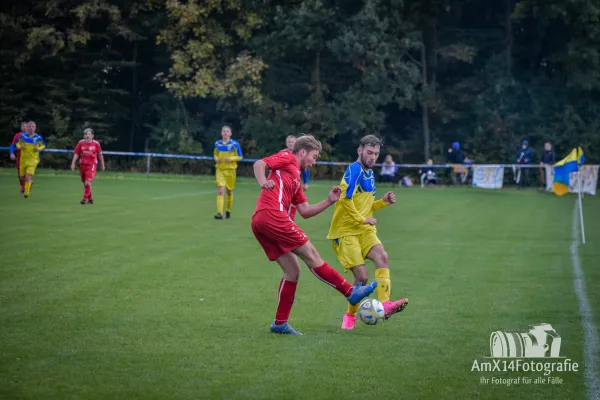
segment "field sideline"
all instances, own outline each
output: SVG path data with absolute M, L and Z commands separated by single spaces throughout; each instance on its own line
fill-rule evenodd
M 399 204 L 378 212 L 378 231 L 391 259 L 392 297 L 408 297 L 411 305 L 383 325 L 371 327 L 358 323 L 354 332 L 344 332 L 339 328 L 345 307 L 344 298 L 303 269 L 290 322 L 304 337 L 282 337 L 267 332 L 274 316 L 280 272 L 276 264 L 269 263 L 249 228 L 259 189 L 251 179 L 240 179 L 231 220 L 215 221 L 215 190 L 212 178 L 99 173 L 93 189 L 95 205 L 79 205 L 83 189 L 76 173 L 40 171 L 27 201 L 20 194 L 14 169 L 0 169 L 0 244 L 0 399 L 469 399 L 586 399 L 584 370 L 600 370 L 600 365 L 583 365 L 587 350 L 574 278 L 573 238 L 574 196 L 557 197 L 534 190 L 396 189 Z M 527 332 L 529 324 L 549 322 L 562 338 L 560 355 L 580 364 L 579 371 L 551 373 L 563 381 L 558 384 L 482 384 L 481 378 L 544 377 L 540 372 L 471 372 L 474 360 L 483 361 L 490 356 L 490 334 L 495 331 Z M 574 247 L 584 275 L 584 292 L 591 308 L 590 322 L 597 332 L 600 321 L 600 199 L 596 195 L 583 198 L 587 245 Z M 326 260 L 341 272 L 329 242 L 325 238 L 333 209 L 312 219 L 299 221 Z M 307 193 L 310 202 L 320 201 L 334 183 L 316 182 Z

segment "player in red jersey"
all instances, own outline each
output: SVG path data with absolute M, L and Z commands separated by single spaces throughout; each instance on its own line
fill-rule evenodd
M 81 180 L 82 180 L 84 187 L 84 196 L 80 204 L 93 204 L 92 191 L 92 183 L 97 169 L 98 159 L 100 162 L 100 166 L 103 172 L 105 169 L 104 158 L 103 158 L 101 146 L 97 141 L 93 140 L 94 136 L 94 131 L 90 128 L 84 129 L 84 139 L 79 141 L 75 149 L 71 167 L 74 172 L 77 160 L 79 160 Z
M 292 308 L 300 272 L 300 267 L 297 256 L 302 259 L 314 275 L 322 281 L 333 287 L 345 297 L 350 304 L 354 305 L 374 291 L 377 286 L 376 280 L 366 287 L 361 283 L 354 287 L 321 258 L 317 250 L 300 227 L 291 220 L 288 214 L 290 205 L 295 205 L 302 218 L 310 218 L 322 212 L 338 200 L 341 192 L 339 187 L 333 188 L 326 199 L 317 204 L 309 205 L 301 187 L 300 170 L 312 167 L 321 152 L 321 143 L 312 136 L 306 135 L 297 139 L 292 152 L 282 151 L 254 163 L 254 173 L 258 183 L 262 188 L 252 220 L 252 231 L 263 248 L 270 261 L 276 261 L 284 272 L 279 287 L 279 298 L 275 320 L 269 329 L 274 333 L 300 335 L 287 323 Z M 271 170 L 268 178 L 264 176 L 267 167 Z
M 27 122 L 21 122 L 20 127 L 20 132 L 16 133 L 12 141 L 10 148 L 10 159 L 16 162 L 16 166 L 17 174 L 21 187 L 21 194 L 23 194 L 25 190 L 25 182 L 24 178 L 20 174 L 20 157 L 21 149 L 17 149 L 16 145 L 22 132 L 27 132 L 28 124 Z

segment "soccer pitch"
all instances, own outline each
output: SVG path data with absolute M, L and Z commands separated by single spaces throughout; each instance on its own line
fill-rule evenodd
M 600 327 L 600 198 L 587 195 L 584 200 L 587 246 L 572 247 L 575 196 L 557 197 L 535 191 L 397 188 L 398 204 L 377 212 L 379 234 L 391 259 L 392 298 L 409 297 L 409 307 L 383 324 L 372 327 L 359 323 L 353 332 L 339 329 L 346 304 L 342 297 L 303 268 L 290 323 L 305 336 L 295 337 L 270 334 L 268 329 L 274 317 L 280 268 L 268 261 L 249 228 L 259 189 L 252 180 L 239 180 L 231 220 L 215 221 L 215 187 L 210 177 L 150 177 L 99 173 L 93 188 L 95 205 L 79 205 L 83 190 L 76 174 L 39 172 L 27 201 L 20 196 L 14 169 L 0 170 L 0 210 L 2 255 L 0 259 L 0 398 L 5 399 L 533 399 L 585 399 L 585 370 L 599 371 L 600 365 L 585 365 L 585 354 L 591 349 L 585 340 L 572 263 L 580 260 L 593 327 Z M 561 338 L 560 356 L 579 364 L 577 372 L 472 371 L 474 362 L 489 362 L 491 332 L 527 332 L 531 324 L 550 323 Z M 326 261 L 341 271 L 326 235 L 333 208 L 310 220 L 297 218 Z M 310 202 L 321 201 L 333 183 L 315 182 L 307 193 Z M 520 378 L 520 382 L 508 384 L 507 378 Z

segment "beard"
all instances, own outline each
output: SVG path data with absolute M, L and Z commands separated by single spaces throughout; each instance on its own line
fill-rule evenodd
M 360 156 L 360 163 L 364 166 L 370 168 L 372 168 L 375 163 L 374 161 L 370 166 L 368 163 L 367 163 L 362 154 Z

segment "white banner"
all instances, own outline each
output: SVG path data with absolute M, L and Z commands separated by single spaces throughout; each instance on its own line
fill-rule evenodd
M 500 165 L 473 165 L 473 187 L 479 188 L 490 189 L 501 189 L 503 186 L 504 171 L 504 167 Z
M 597 185 L 600 165 L 584 165 L 580 167 L 579 173 L 582 180 L 582 192 L 595 196 Z M 569 183 L 569 193 L 577 193 L 579 189 L 579 184 L 577 171 L 570 174 Z M 546 171 L 547 183 L 546 189 L 552 192 L 553 184 L 554 172 L 552 167 L 547 167 Z

